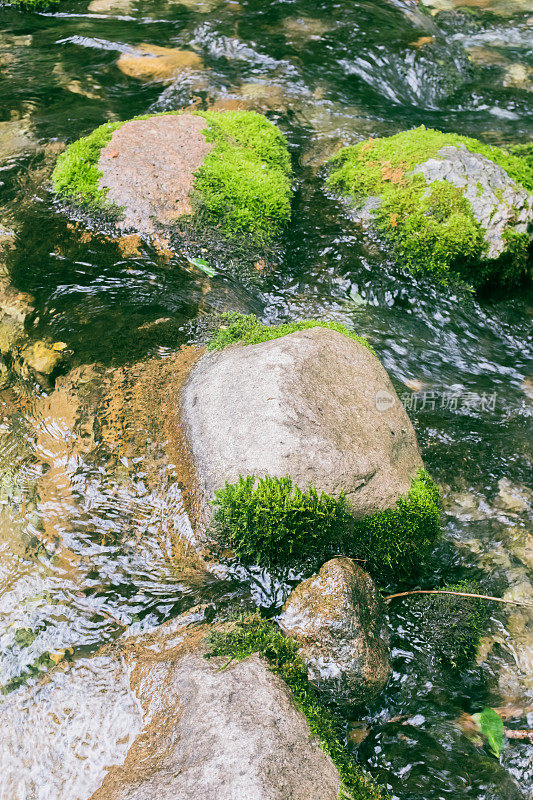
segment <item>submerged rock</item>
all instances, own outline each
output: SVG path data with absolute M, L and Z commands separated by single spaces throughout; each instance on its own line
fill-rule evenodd
M 214 112 L 206 111 L 150 115 L 121 123 L 107 123 L 71 145 L 60 156 L 52 176 L 53 189 L 56 193 L 91 214 L 105 214 L 116 221 L 115 229 L 150 235 L 186 232 L 189 240 L 195 241 L 209 235 L 250 243 L 253 247 L 269 245 L 290 216 L 290 161 L 284 137 L 276 127 L 262 116 L 253 112 Z
M 42 340 L 38 340 L 33 342 L 23 349 L 21 355 L 22 359 L 26 366 L 39 376 L 50 376 L 57 368 L 63 359 L 62 352 L 64 348 L 64 343 L 48 343 Z
M 336 558 L 323 565 L 318 574 L 301 583 L 289 596 L 277 621 L 286 634 L 297 640 L 300 645 L 299 651 L 307 666 L 310 680 L 334 695 L 355 703 L 361 703 L 370 700 L 384 688 L 390 671 L 388 641 L 382 600 L 370 576 L 349 558 Z
M 99 789 L 91 796 L 91 800 L 172 800 L 197 800 L 202 797 L 215 797 L 219 800 L 287 800 L 337 800 L 341 783 L 337 770 L 310 731 L 304 715 L 296 708 L 290 692 L 280 678 L 269 671 L 265 662 L 256 655 L 227 665 L 224 659 L 204 660 L 201 641 L 208 631 L 206 625 L 184 627 L 195 615 L 190 613 L 147 636 L 124 641 L 121 650 L 131 674 L 131 685 L 144 712 L 142 728 L 131 745 L 123 763 L 110 768 Z
M 422 0 L 423 5 L 432 9 L 432 13 L 436 13 L 440 11 L 450 11 L 463 8 L 468 9 L 476 9 L 494 13 L 506 17 L 515 14 L 531 12 L 533 7 L 531 0 Z
M 361 222 L 372 223 L 391 245 L 400 263 L 416 273 L 423 273 L 444 282 L 453 271 L 475 287 L 488 283 L 499 283 L 505 286 L 514 285 L 524 280 L 527 274 L 533 212 L 533 171 L 525 159 L 467 137 L 441 133 L 422 127 L 383 139 L 373 139 L 345 149 L 331 160 L 330 187 L 349 197 L 358 207 L 356 215 Z
M 140 79 L 163 82 L 170 81 L 180 72 L 195 70 L 202 70 L 204 66 L 201 57 L 191 51 L 143 43 L 121 54 L 117 62 L 118 68 L 126 75 Z
M 9 157 L 24 151 L 36 149 L 37 143 L 33 135 L 31 128 L 31 119 L 28 115 L 18 119 L 0 121 L 0 162 Z
M 0 277 L 0 355 L 10 355 L 26 339 L 25 326 L 26 319 L 34 312 L 34 298 L 27 293 L 18 291 L 12 284 L 8 276 L 4 275 Z
M 498 481 L 498 493 L 495 500 L 495 505 L 503 509 L 512 513 L 524 513 L 532 509 L 533 501 L 533 491 L 524 485 L 514 484 L 506 478 L 503 478 Z

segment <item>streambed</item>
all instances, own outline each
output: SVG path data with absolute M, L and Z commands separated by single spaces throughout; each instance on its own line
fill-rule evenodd
M 479 578 L 494 595 L 530 600 L 533 559 L 531 460 L 533 393 L 530 334 L 533 299 L 530 289 L 511 297 L 476 297 L 434 288 L 400 272 L 374 237 L 357 237 L 345 209 L 325 193 L 320 162 L 341 145 L 423 124 L 501 145 L 528 141 L 532 136 L 533 9 L 521 4 L 478 3 L 456 11 L 451 2 L 436 16 L 405 0 L 386 2 L 148 2 L 95 0 L 62 4 L 54 13 L 26 13 L 0 8 L 0 224 L 16 231 L 14 247 L 4 256 L 12 283 L 35 298 L 37 332 L 65 345 L 71 365 L 87 370 L 88 393 L 102 391 L 91 376 L 124 375 L 111 382 L 117 403 L 99 404 L 101 425 L 92 428 L 91 403 L 80 409 L 67 390 L 59 407 L 49 407 L 44 389 L 23 381 L 0 392 L 0 683 L 0 713 L 11 734 L 0 743 L 0 797 L 10 800 L 75 800 L 89 797 L 107 765 L 120 760 L 139 727 L 140 710 L 120 670 L 109 692 L 109 673 L 116 668 L 98 651 L 121 634 L 145 631 L 201 602 L 215 614 L 247 603 L 251 586 L 238 580 L 219 582 L 198 570 L 176 570 L 175 539 L 189 525 L 172 463 L 153 448 L 157 477 L 147 471 L 138 442 L 155 423 L 145 397 L 133 397 L 127 378 L 131 365 L 166 358 L 195 335 L 194 320 L 221 309 L 256 313 L 267 323 L 310 317 L 337 320 L 367 337 L 387 369 L 415 425 L 425 463 L 445 492 L 444 539 L 423 582 L 428 588 L 469 575 Z M 168 256 L 143 243 L 126 253 L 103 236 L 82 237 L 48 192 L 51 167 L 60 147 L 104 122 L 203 102 L 248 97 L 287 134 L 295 169 L 297 194 L 278 269 L 242 282 L 216 257 L 214 278 L 180 256 Z M 533 617 L 526 609 L 495 607 L 477 666 L 453 675 L 428 658 L 415 608 L 406 599 L 389 605 L 394 670 L 386 690 L 362 716 L 346 716 L 346 736 L 362 764 L 399 800 L 508 800 L 533 797 L 533 746 L 510 740 L 498 762 L 487 749 L 468 740 L 458 720 L 488 705 L 507 710 L 506 726 L 533 728 Z M 202 58 L 202 68 L 171 83 L 148 81 L 120 70 L 117 59 L 139 43 L 191 50 Z M 252 582 L 252 597 L 273 615 L 288 589 L 259 575 Z M 130 413 L 126 426 L 119 412 L 126 397 Z M 93 714 L 84 713 L 90 696 L 96 697 Z

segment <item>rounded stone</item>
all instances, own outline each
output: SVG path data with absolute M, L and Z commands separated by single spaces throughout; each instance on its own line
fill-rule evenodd
M 307 666 L 310 680 L 336 697 L 357 704 L 373 699 L 384 687 L 390 673 L 388 638 L 383 602 L 370 576 L 350 558 L 335 558 L 325 563 L 318 573 L 296 587 L 287 600 L 277 621 L 285 633 L 295 639 L 300 645 L 299 652 Z
M 191 372 L 182 392 L 182 418 L 186 427 L 207 519 L 211 519 L 213 494 L 227 482 L 233 483 L 242 475 L 281 477 L 290 475 L 295 485 L 304 491 L 313 486 L 336 498 L 343 492 L 350 512 L 358 518 L 395 505 L 399 498 L 407 493 L 418 470 L 423 466 L 412 425 L 383 366 L 368 347 L 336 331 L 316 327 L 254 345 L 229 347 L 221 351 L 206 354 Z
M 100 188 L 108 189 L 107 200 L 124 209 L 120 227 L 125 230 L 132 229 L 147 233 L 154 233 L 154 219 L 163 225 L 175 223 L 182 215 L 190 214 L 192 210 L 189 198 L 194 182 L 194 174 L 212 148 L 202 133 L 205 128 L 205 118 L 190 114 L 156 116 L 143 120 L 132 120 L 114 131 L 108 145 L 102 149 L 98 163 L 101 173 Z

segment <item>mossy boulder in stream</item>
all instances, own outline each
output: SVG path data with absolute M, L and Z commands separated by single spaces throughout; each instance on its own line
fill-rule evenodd
M 226 239 L 243 239 L 255 245 L 269 245 L 290 217 L 291 177 L 290 159 L 284 137 L 278 129 L 264 117 L 253 112 L 206 112 L 176 112 L 138 117 L 130 121 L 104 124 L 87 136 L 73 143 L 60 156 L 52 176 L 53 189 L 56 194 L 91 213 L 102 212 L 116 219 L 118 228 L 151 235 L 171 230 L 184 224 L 197 230 L 205 228 L 222 232 Z
M 209 352 L 196 364 L 183 387 L 181 408 L 203 505 L 203 521 L 207 541 L 231 549 L 242 562 L 272 566 L 323 560 L 329 554 L 341 553 L 364 558 L 372 572 L 402 574 L 416 570 L 439 532 L 439 491 L 424 471 L 413 428 L 385 371 L 371 349 L 356 336 L 311 322 L 270 328 L 233 319 L 232 324 L 211 339 L 216 346 L 229 342 L 240 328 L 244 342 Z
M 527 276 L 533 220 L 533 170 L 528 159 L 485 144 L 469 137 L 443 133 L 422 127 L 389 137 L 367 140 L 342 151 L 330 161 L 329 187 L 354 201 L 360 221 L 370 222 L 390 244 L 399 262 L 417 274 L 426 275 L 445 283 L 453 272 L 474 288 L 496 283 L 507 287 L 521 283 Z
M 359 704 L 374 698 L 385 686 L 390 672 L 388 638 L 383 602 L 370 576 L 357 564 L 349 558 L 335 558 L 325 563 L 317 574 L 298 585 L 289 596 L 277 621 L 283 631 L 298 642 L 300 655 L 307 667 L 311 682 L 331 694 L 332 698 Z

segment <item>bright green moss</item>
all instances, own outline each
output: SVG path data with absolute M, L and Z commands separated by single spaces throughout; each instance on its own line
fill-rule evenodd
M 202 223 L 220 228 L 229 237 L 239 236 L 247 238 L 256 244 L 268 244 L 290 217 L 291 181 L 290 160 L 284 137 L 278 129 L 264 117 L 254 112 L 234 112 L 197 112 L 206 119 L 205 139 L 215 145 L 196 173 L 192 198 L 194 216 Z M 101 150 L 110 142 L 113 132 L 125 123 L 104 123 L 88 136 L 73 143 L 60 155 L 52 176 L 53 189 L 56 194 L 92 208 L 109 209 L 111 205 L 106 202 L 107 190 L 98 188 L 102 175 L 98 167 Z M 144 120 L 157 115 L 141 115 L 133 119 Z
M 67 198 L 76 202 L 92 206 L 104 207 L 107 193 L 107 189 L 99 189 L 99 180 L 103 176 L 97 166 L 101 151 L 110 142 L 113 132 L 124 124 L 120 122 L 107 122 L 96 129 L 90 134 L 72 143 L 58 158 L 52 177 L 53 191 L 60 196 Z
M 15 7 L 30 10 L 42 10 L 59 4 L 59 0 L 7 0 L 4 2 L 0 2 L 0 7 Z
M 278 129 L 264 117 L 254 112 L 208 112 L 198 112 L 206 119 L 208 126 L 204 133 L 207 141 L 214 143 L 214 147 L 196 174 L 194 198 L 199 211 L 214 224 L 221 223 L 227 235 L 248 235 L 260 242 L 268 242 L 290 218 L 290 201 L 292 192 L 290 183 L 291 169 L 289 156 L 284 137 Z
M 259 321 L 255 315 L 246 315 L 234 312 L 230 312 L 221 315 L 218 319 L 219 326 L 207 345 L 207 350 L 220 350 L 229 345 L 239 343 L 243 345 L 256 344 L 276 339 L 295 332 L 318 327 L 334 330 L 355 340 L 372 350 L 366 339 L 350 331 L 340 323 L 330 321 L 308 320 L 282 324 L 275 326 L 265 325 Z
M 481 260 L 485 247 L 484 230 L 471 213 L 470 204 L 462 195 L 461 190 L 446 182 L 433 182 L 426 197 L 426 186 L 423 177 L 419 177 L 403 190 L 387 187 L 382 197 L 382 203 L 375 215 L 376 224 L 393 247 L 401 262 L 414 272 L 420 271 L 422 264 L 425 272 L 431 272 L 436 278 L 445 281 L 451 269 L 469 275 L 469 269 Z
M 440 530 L 440 492 L 426 471 L 420 469 L 406 497 L 401 497 L 394 508 L 384 510 L 355 521 L 348 510 L 343 495 L 336 499 L 311 487 L 305 493 L 294 486 L 290 477 L 277 478 L 267 477 L 257 480 L 252 474 L 232 484 L 227 483 L 215 496 L 214 528 L 220 547 L 230 548 L 242 563 L 272 566 L 301 564 L 305 562 L 315 564 L 337 552 L 363 559 L 370 572 L 378 577 L 402 579 L 418 572 L 425 557 L 437 540 Z
M 330 161 L 331 171 L 328 181 L 329 187 L 351 198 L 360 207 L 369 196 L 380 197 L 381 205 L 373 213 L 376 227 L 390 243 L 400 262 L 416 273 L 430 274 L 439 281 L 446 282 L 451 272 L 458 273 L 462 278 L 476 287 L 493 280 L 507 285 L 520 282 L 526 274 L 522 252 L 515 259 L 516 251 L 508 247 L 500 259 L 490 261 L 486 257 L 485 231 L 475 218 L 469 202 L 464 198 L 462 190 L 446 182 L 433 182 L 429 188 L 423 176 L 411 174 L 415 166 L 437 156 L 439 151 L 445 145 L 464 146 L 472 152 L 481 154 L 504 168 L 509 176 L 529 190 L 533 190 L 533 165 L 524 158 L 484 144 L 474 139 L 454 134 L 446 134 L 422 127 L 389 137 L 369 140 L 345 149 Z M 501 269 L 502 258 L 506 264 L 506 270 Z
M 228 483 L 215 494 L 215 522 L 220 543 L 234 552 L 236 557 L 244 563 L 273 564 L 285 564 L 319 556 L 330 547 L 340 546 L 345 534 L 348 516 L 343 495 L 337 500 L 311 487 L 306 493 L 294 486 L 290 477 L 277 478 L 267 477 L 257 480 L 253 474 L 244 478 L 240 476 L 236 483 Z
M 343 730 L 342 721 L 322 704 L 316 691 L 309 681 L 306 668 L 298 653 L 298 646 L 295 641 L 284 636 L 278 627 L 255 614 L 238 621 L 231 629 L 212 633 L 208 640 L 207 658 L 219 657 L 240 660 L 256 653 L 268 661 L 269 668 L 289 686 L 296 706 L 306 717 L 311 733 L 319 739 L 322 749 L 330 756 L 338 771 L 343 785 L 338 797 L 355 800 L 384 800 L 387 796 L 359 766 L 348 752 L 343 742 Z
M 531 174 L 533 174 L 533 142 L 529 142 L 522 144 L 514 145 L 507 148 L 510 154 L 521 159 L 521 161 L 526 163 L 527 167 Z M 527 188 L 533 191 L 533 187 L 528 183 L 528 179 L 519 181 Z
M 395 507 L 378 512 L 357 522 L 353 536 L 354 540 L 354 553 L 366 560 L 366 566 L 368 570 L 378 576 L 401 579 L 418 573 L 426 556 L 435 544 L 440 534 L 440 490 L 425 470 L 419 470 L 416 478 L 412 483 L 407 496 L 400 497 Z
M 478 652 L 481 637 L 486 633 L 490 618 L 489 604 L 484 600 L 446 594 L 422 596 L 413 603 L 413 609 L 421 614 L 422 634 L 430 652 L 441 663 L 454 669 L 465 669 L 475 658 Z M 480 589 L 476 582 L 464 580 L 457 583 L 443 586 L 444 590 L 471 593 L 480 593 Z

